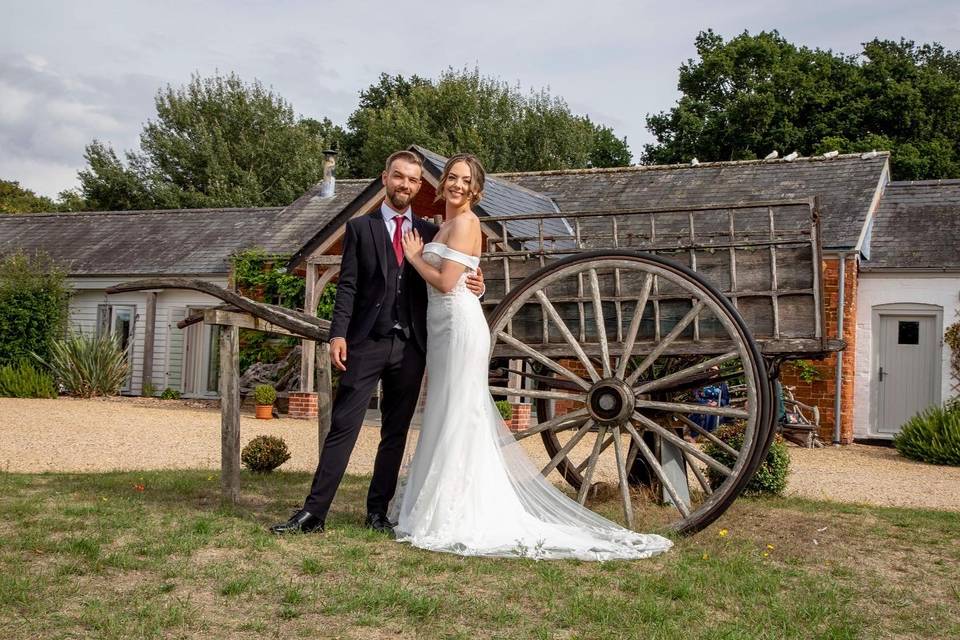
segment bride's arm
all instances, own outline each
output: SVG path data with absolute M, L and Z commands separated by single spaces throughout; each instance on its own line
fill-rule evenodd
M 403 245 L 406 258 L 426 282 L 441 292 L 447 293 L 453 290 L 462 274 L 466 271 L 466 266 L 458 262 L 447 259 L 443 260 L 439 269 L 432 266 L 423 260 L 422 253 L 423 243 L 418 233 L 414 231 L 403 235 Z M 467 219 L 465 215 L 463 221 L 459 220 L 454 222 L 446 244 L 450 248 L 468 255 L 480 233 L 479 221 L 474 215 Z

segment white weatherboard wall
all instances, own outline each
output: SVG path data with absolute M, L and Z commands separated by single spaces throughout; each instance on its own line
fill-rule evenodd
M 960 307 L 960 273 L 941 273 L 933 274 L 877 272 L 861 272 L 859 276 L 857 308 L 856 359 L 854 406 L 854 438 L 890 437 L 876 434 L 877 407 L 876 368 L 873 361 L 876 350 L 873 322 L 873 309 L 879 305 L 905 303 L 935 305 L 942 309 L 943 329 L 959 319 L 957 314 Z M 953 382 L 950 370 L 950 348 L 943 344 L 941 334 L 941 351 L 940 402 L 951 398 L 951 386 Z
M 97 330 L 97 311 L 100 304 L 123 305 L 135 306 L 135 312 L 132 366 L 131 394 L 138 395 L 142 392 L 142 375 L 147 293 L 135 292 L 107 295 L 105 289 L 114 285 L 139 279 L 135 277 L 71 277 L 67 279 L 74 291 L 70 304 L 70 325 L 73 330 L 89 335 L 95 335 Z M 182 391 L 184 356 L 183 331 L 175 325 L 186 316 L 187 307 L 214 306 L 223 303 L 218 299 L 195 291 L 169 289 L 158 292 L 154 338 L 154 359 L 152 381 L 158 392 L 168 387 Z M 221 287 L 226 287 L 226 277 L 204 279 Z

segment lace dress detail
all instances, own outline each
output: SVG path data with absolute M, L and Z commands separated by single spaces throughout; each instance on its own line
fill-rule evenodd
M 453 290 L 446 294 L 428 286 L 426 404 L 416 450 L 390 511 L 392 519 L 397 519 L 397 539 L 425 549 L 474 556 L 529 557 L 540 559 L 575 558 L 585 560 L 642 559 L 668 550 L 673 544 L 659 535 L 631 532 L 579 505 L 543 478 L 503 423 L 488 389 L 489 329 L 478 298 L 465 287 L 467 273 L 476 271 L 480 259 L 454 250 L 441 243 L 431 242 L 423 248 L 424 261 L 439 268 L 445 258 L 468 267 Z

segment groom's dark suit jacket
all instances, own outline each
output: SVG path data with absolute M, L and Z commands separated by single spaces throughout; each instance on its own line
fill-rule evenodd
M 350 346 L 368 338 L 386 295 L 388 260 L 396 260 L 390 237 L 379 207 L 371 213 L 353 219 L 347 222 L 343 243 L 341 267 L 329 337 L 344 337 Z M 412 333 L 421 350 L 426 351 L 426 319 L 427 297 L 426 283 L 413 267 L 404 259 L 403 280 L 407 289 L 406 297 Z M 431 242 L 439 227 L 413 215 L 413 225 L 425 242 Z

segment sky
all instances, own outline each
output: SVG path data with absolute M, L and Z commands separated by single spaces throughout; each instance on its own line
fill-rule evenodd
M 947 49 L 960 50 L 960 3 L 955 0 L 833 0 L 743 2 L 572 0 L 440 2 L 422 1 L 314 0 L 106 1 L 0 0 L 0 179 L 13 180 L 47 197 L 76 186 L 85 146 L 96 138 L 121 151 L 137 148 L 142 125 L 155 115 L 153 98 L 160 88 L 185 85 L 193 74 L 236 73 L 247 82 L 257 79 L 290 102 L 300 115 L 344 123 L 357 104 L 358 93 L 384 73 L 436 77 L 446 68 L 480 68 L 480 72 L 532 90 L 544 88 L 567 101 L 572 110 L 613 128 L 618 136 L 626 136 L 635 157 L 652 138 L 645 128 L 645 115 L 670 109 L 679 96 L 676 87 L 679 65 L 695 55 L 694 38 L 709 27 L 727 39 L 741 33 L 776 29 L 793 44 L 858 54 L 862 43 L 877 37 L 942 43 Z

